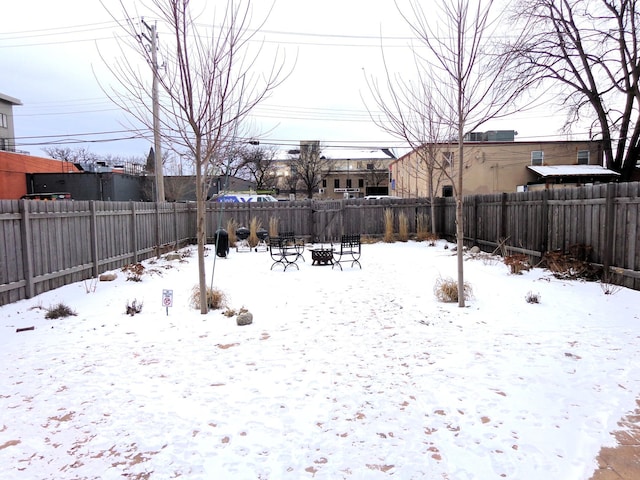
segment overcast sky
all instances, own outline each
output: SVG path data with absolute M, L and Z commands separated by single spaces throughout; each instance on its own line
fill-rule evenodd
M 381 42 L 386 54 L 397 60 L 407 54 L 411 35 L 392 0 L 324 0 L 320 2 L 297 0 L 277 0 L 261 34 L 267 48 L 279 47 L 285 53 L 289 66 L 296 60 L 291 76 L 253 114 L 250 128 L 263 144 L 295 145 L 301 140 L 320 140 L 325 146 L 401 147 L 402 143 L 371 123 L 362 95 L 369 96 L 364 74 L 382 79 Z M 53 145 L 87 148 L 94 153 L 124 156 L 145 156 L 152 144 L 150 132 L 148 140 L 129 140 L 132 119 L 110 101 L 102 91 L 100 83 L 109 86 L 112 81 L 97 51 L 108 52 L 115 46 L 114 36 L 122 34 L 98 0 L 30 0 L 3 4 L 3 30 L 0 34 L 0 57 L 2 61 L 0 92 L 18 99 L 24 104 L 14 108 L 17 148 L 35 155 L 43 155 L 42 146 Z M 519 131 L 518 140 L 566 138 L 557 135 L 563 117 L 548 107 L 540 111 L 516 114 L 507 121 L 490 122 L 481 130 L 512 129 Z M 269 0 L 255 1 L 254 18 L 261 19 Z M 114 12 L 119 12 L 116 0 L 104 0 Z M 163 42 L 163 29 L 159 24 L 159 41 Z

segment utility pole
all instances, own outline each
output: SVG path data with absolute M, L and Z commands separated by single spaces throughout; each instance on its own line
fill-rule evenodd
M 159 71 L 157 57 L 157 24 L 149 25 L 142 18 L 142 23 L 147 31 L 142 33 L 142 37 L 148 41 L 150 45 L 153 75 L 152 92 L 152 104 L 154 143 L 155 178 L 156 194 L 156 202 L 164 202 L 165 198 L 163 172 L 160 133 L 159 105 L 158 86 Z

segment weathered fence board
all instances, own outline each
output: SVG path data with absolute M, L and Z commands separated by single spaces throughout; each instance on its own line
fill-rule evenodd
M 66 284 L 96 277 L 101 273 L 155 256 L 194 240 L 196 236 L 196 209 L 194 203 L 162 203 L 63 201 L 49 202 L 0 200 L 0 305 L 30 297 Z M 477 245 L 489 252 L 503 246 L 508 252 L 522 252 L 540 260 L 546 251 L 565 250 L 576 243 L 592 248 L 590 261 L 612 269 L 616 274 L 615 282 L 640 291 L 640 183 L 622 183 L 573 188 L 464 197 L 464 228 L 466 245 Z M 410 234 L 416 234 L 419 221 L 431 228 L 431 207 L 428 199 L 394 199 L 374 200 L 344 199 L 329 201 L 306 200 L 272 203 L 207 203 L 206 234 L 210 242 L 218 228 L 227 228 L 227 222 L 233 219 L 237 225 L 249 227 L 254 217 L 265 231 L 274 221 L 279 232 L 291 231 L 311 242 L 329 242 L 337 240 L 342 234 L 356 233 L 379 238 L 385 234 L 385 210 L 390 209 L 397 233 L 401 214 L 407 218 Z M 439 197 L 434 204 L 436 233 L 445 238 L 456 239 L 455 199 Z

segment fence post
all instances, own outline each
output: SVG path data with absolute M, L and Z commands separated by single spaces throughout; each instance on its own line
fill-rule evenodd
M 478 240 L 478 195 L 474 195 L 473 198 L 473 216 L 474 218 L 473 223 L 474 227 L 473 234 L 473 246 L 478 245 L 477 238 Z
M 137 221 L 136 222 L 137 214 L 135 204 L 136 203 L 130 200 L 131 220 L 131 243 L 133 256 L 132 263 L 138 263 L 138 238 L 136 225 Z
M 441 237 L 442 237 L 442 228 L 441 226 L 443 222 L 441 218 L 442 212 L 442 197 L 434 197 L 434 208 L 432 212 L 434 219 L 434 224 L 436 229 L 433 233 Z
M 177 202 L 173 202 L 173 219 L 175 244 L 175 248 L 176 250 L 180 247 L 179 242 L 179 236 L 178 221 Z
M 159 206 L 160 206 L 159 202 L 154 202 L 155 208 L 155 215 L 156 229 L 155 227 L 156 235 L 156 258 L 160 258 L 161 254 L 161 232 L 160 213 Z
M 319 241 L 324 241 L 324 239 L 319 237 L 316 233 L 317 232 L 316 223 L 316 219 L 317 215 L 314 215 L 314 202 L 313 198 L 308 200 L 309 216 L 309 223 L 310 227 L 309 238 L 312 243 Z
M 541 255 L 544 256 L 548 249 L 550 232 L 548 231 L 549 221 L 549 190 L 545 189 L 542 193 L 542 199 L 541 214 L 542 216 L 540 224 L 541 226 L 541 236 L 542 242 L 540 246 Z
M 32 298 L 34 295 L 34 283 L 33 279 L 34 275 L 33 268 L 33 246 L 30 220 L 29 203 L 25 200 L 20 200 L 20 207 L 22 222 L 21 220 L 22 251 L 23 270 L 25 282 L 25 292 L 26 298 Z
M 97 220 L 96 205 L 96 201 L 92 199 L 89 203 L 90 213 L 90 247 L 92 262 L 92 277 L 97 278 L 99 274 L 98 244 Z
M 607 273 L 611 265 L 614 245 L 614 238 L 613 240 L 615 222 L 614 201 L 614 189 L 617 185 L 613 183 L 608 183 L 606 189 L 605 214 L 604 226 L 605 232 L 605 247 L 603 253 L 603 262 L 604 272 Z
M 507 193 L 502 193 L 501 198 L 500 225 L 500 240 L 505 240 L 507 237 L 507 230 L 506 226 L 507 222 L 507 212 L 506 207 Z

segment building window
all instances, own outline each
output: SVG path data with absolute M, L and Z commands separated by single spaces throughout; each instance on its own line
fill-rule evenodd
M 534 166 L 542 166 L 544 163 L 544 152 L 542 151 L 532 151 L 531 154 L 531 165 Z
M 589 164 L 590 156 L 590 152 L 587 150 L 579 150 L 577 154 L 577 161 L 578 165 L 587 165 Z
M 450 185 L 444 185 L 442 189 L 442 196 L 445 197 L 452 197 L 453 195 L 453 187 Z
M 352 188 L 352 180 L 353 179 L 349 178 L 347 179 L 346 180 L 346 187 L 348 188 Z
M 2 113 L 0 113 L 0 127 L 4 128 L 8 128 L 8 118 L 6 114 Z
M 334 188 L 340 188 L 340 181 L 337 177 L 335 180 L 334 178 Z
M 322 179 L 322 188 L 326 188 L 327 186 L 327 182 L 326 178 L 324 179 Z
M 443 152 L 442 168 L 451 168 L 453 164 L 454 156 L 454 152 L 448 151 L 444 151 L 446 152 Z
M 360 188 L 364 188 L 364 179 L 360 178 L 359 180 L 358 178 L 358 187 Z

